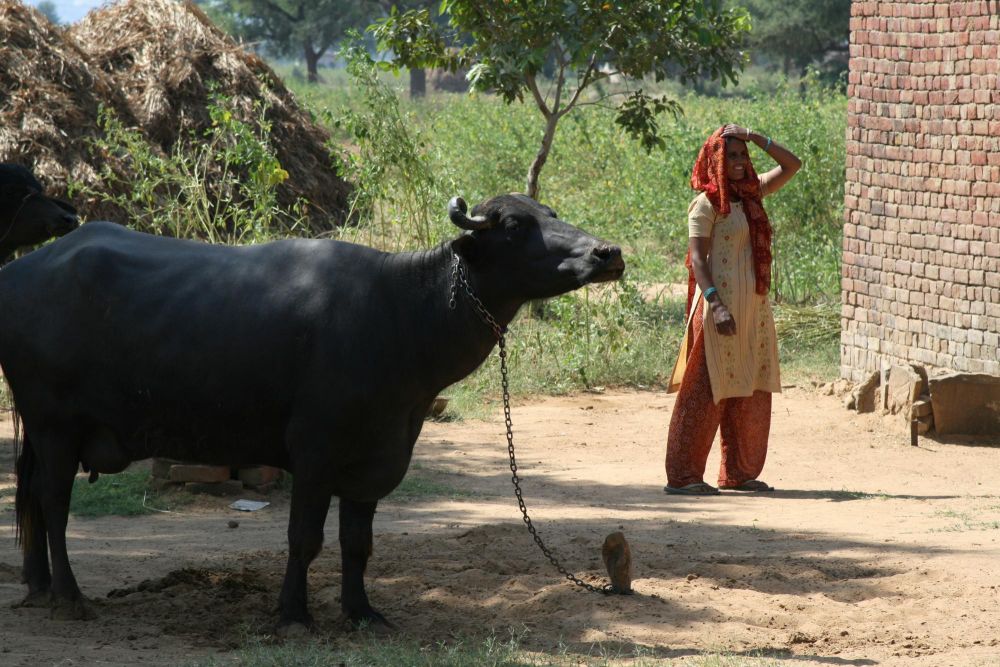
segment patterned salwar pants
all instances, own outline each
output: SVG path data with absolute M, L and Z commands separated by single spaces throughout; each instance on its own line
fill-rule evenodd
M 722 399 L 717 405 L 713 400 L 705 352 L 702 318 L 703 303 L 699 302 L 691 320 L 690 341 L 687 363 L 670 421 L 666 459 L 668 486 L 676 488 L 703 481 L 708 456 L 717 431 L 721 430 L 721 461 L 718 484 L 724 487 L 733 487 L 757 478 L 763 468 L 766 457 L 771 415 L 771 392 L 757 391 L 751 396 Z

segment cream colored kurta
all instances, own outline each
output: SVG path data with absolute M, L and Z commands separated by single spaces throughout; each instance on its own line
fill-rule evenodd
M 781 389 L 774 321 L 768 296 L 756 294 L 748 221 L 741 203 L 733 203 L 729 216 L 718 216 L 705 194 L 701 193 L 689 206 L 689 237 L 712 238 L 712 244 L 708 259 L 710 270 L 720 297 L 734 318 L 737 332 L 735 336 L 723 336 L 717 333 L 710 308 L 702 308 L 706 357 L 713 398 L 716 403 L 725 398 L 751 396 L 756 390 L 779 393 Z M 670 384 L 670 391 L 678 390 L 686 365 L 690 329 L 688 325 Z M 696 287 L 691 314 L 702 295 L 700 287 Z

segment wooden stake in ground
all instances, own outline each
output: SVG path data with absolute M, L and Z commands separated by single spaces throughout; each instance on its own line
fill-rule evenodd
M 602 547 L 602 558 L 607 569 L 613 592 L 620 594 L 632 594 L 631 584 L 632 576 L 632 560 L 629 546 L 623 532 L 615 532 L 607 536 Z

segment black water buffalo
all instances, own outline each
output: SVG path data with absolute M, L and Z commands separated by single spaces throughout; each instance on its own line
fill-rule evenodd
M 620 250 L 558 219 L 552 210 L 522 195 L 504 195 L 475 207 L 470 218 L 460 198 L 449 205 L 450 219 L 467 232 L 428 251 L 392 254 L 353 244 L 326 240 L 287 240 L 247 247 L 228 247 L 145 235 L 108 223 L 91 223 L 7 266 L 0 274 L 0 360 L 25 428 L 17 468 L 16 519 L 23 548 L 27 603 L 51 601 L 57 614 L 80 618 L 88 612 L 67 559 L 65 532 L 72 483 L 79 467 L 98 473 L 122 471 L 132 460 L 165 457 L 216 464 L 265 464 L 285 468 L 294 476 L 288 533 L 289 557 L 279 601 L 281 626 L 312 623 L 307 607 L 307 567 L 320 550 L 331 496 L 339 496 L 339 537 L 342 549 L 342 608 L 352 621 L 386 622 L 368 601 L 362 577 L 372 548 L 372 522 L 378 500 L 390 493 L 404 477 L 428 407 L 439 391 L 469 374 L 488 357 L 497 340 L 469 294 L 476 294 L 501 327 L 506 325 L 525 301 L 559 295 L 589 283 L 618 279 L 625 269 Z M 453 282 L 464 274 L 471 292 Z
M 29 170 L 19 165 L 0 163 L 0 264 L 4 263 L 18 248 L 33 246 L 50 238 L 61 236 L 76 228 L 78 222 L 75 209 L 69 204 L 61 200 L 45 196 L 43 187 Z

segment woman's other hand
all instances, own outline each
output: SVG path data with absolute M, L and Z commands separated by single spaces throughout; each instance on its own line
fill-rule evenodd
M 732 336 L 736 334 L 736 324 L 734 319 L 727 307 L 719 299 L 711 305 L 713 319 L 716 330 L 720 335 L 728 336 Z

